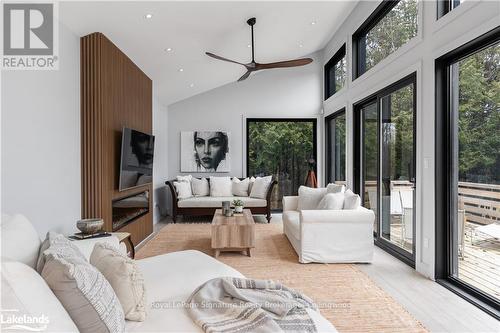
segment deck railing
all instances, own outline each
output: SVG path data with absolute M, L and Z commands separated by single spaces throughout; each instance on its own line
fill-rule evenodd
M 459 210 L 462 209 L 465 211 L 465 216 L 467 221 L 484 225 L 494 223 L 500 223 L 500 185 L 475 183 L 463 182 L 459 182 L 458 193 L 459 191 Z

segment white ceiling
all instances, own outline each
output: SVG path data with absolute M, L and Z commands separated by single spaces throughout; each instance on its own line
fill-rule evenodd
M 207 51 L 241 62 L 249 62 L 251 58 L 251 50 L 247 46 L 250 42 L 250 29 L 245 20 L 251 17 L 258 18 L 255 28 L 256 62 L 270 62 L 286 60 L 302 57 L 322 49 L 345 18 L 355 5 L 355 1 L 291 2 L 212 2 L 208 1 L 198 2 L 148 2 L 144 1 L 132 2 L 119 1 L 115 2 L 61 2 L 59 9 L 60 20 L 80 37 L 93 32 L 102 32 L 109 38 L 139 66 L 154 82 L 155 92 L 162 104 L 167 105 L 237 80 L 246 70 L 240 65 L 227 63 L 210 58 L 203 53 Z M 145 14 L 152 14 L 152 19 L 146 19 Z M 166 52 L 165 48 L 172 48 L 172 52 Z

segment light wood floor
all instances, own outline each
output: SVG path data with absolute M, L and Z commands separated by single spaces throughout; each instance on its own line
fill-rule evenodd
M 379 287 L 388 293 L 431 332 L 500 332 L 500 322 L 463 299 L 435 282 L 422 276 L 413 269 L 380 249 L 376 247 L 374 261 L 371 265 L 359 265 L 361 270 L 368 274 Z M 166 219 L 155 225 L 155 232 L 159 231 L 170 220 Z M 281 214 L 274 214 L 271 223 L 281 223 Z

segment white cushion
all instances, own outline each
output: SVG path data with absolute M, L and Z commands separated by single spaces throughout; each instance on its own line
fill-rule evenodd
M 175 182 L 173 183 L 176 190 L 178 199 L 183 199 L 192 197 L 192 195 L 191 184 L 188 182 L 183 181 L 179 182 Z
M 179 175 L 176 178 L 178 182 L 186 182 L 190 183 L 191 182 L 193 178 L 192 175 L 183 176 Z
M 300 212 L 296 211 L 286 211 L 284 212 L 283 213 L 283 222 L 286 223 L 287 229 L 291 232 L 292 236 L 298 240 L 300 240 Z
M 147 290 L 153 297 L 150 301 L 151 307 L 148 313 L 148 318 L 143 322 L 126 321 L 126 332 L 132 332 L 203 332 L 189 316 L 185 308 L 181 306 L 173 306 L 185 301 L 198 286 L 211 279 L 225 276 L 244 277 L 241 273 L 217 260 L 212 257 L 198 251 L 186 250 L 150 257 L 136 262 L 143 273 Z M 317 312 L 313 310 L 309 312 L 318 332 L 336 332 L 329 322 Z
M 344 201 L 344 193 L 339 192 L 337 193 L 327 193 L 323 198 L 318 205 L 317 209 L 324 210 L 339 210 L 343 209 Z
M 1 264 L 1 272 L 2 308 L 17 310 L 16 312 L 2 312 L 3 321 L 8 320 L 11 315 L 21 317 L 25 315 L 29 318 L 46 318 L 46 324 L 23 324 L 31 328 L 41 328 L 45 326 L 45 328 L 38 331 L 51 332 L 78 332 L 78 330 L 68 313 L 42 278 L 34 269 L 20 262 L 8 261 Z M 2 328 L 6 331 L 14 332 L 17 330 L 6 330 L 7 325 L 2 323 Z
M 35 268 L 38 258 L 39 250 L 41 243 L 39 235 L 30 222 L 25 216 L 18 214 L 10 216 L 8 215 L 2 214 L 1 225 L 1 253 L 2 257 L 7 258 L 13 261 L 19 261 L 33 268 Z
M 233 177 L 232 182 L 232 194 L 236 196 L 241 196 L 245 197 L 248 196 L 249 192 L 249 186 L 250 182 L 249 178 L 245 178 L 244 180 L 240 180 L 239 178 L 235 177 Z
M 114 235 L 106 237 L 93 238 L 81 240 L 70 240 L 73 245 L 78 248 L 88 262 L 92 253 L 94 248 L 97 243 L 107 243 L 113 246 L 118 247 L 122 250 L 122 253 L 126 254 L 127 250 L 124 243 L 120 243 L 118 237 Z
M 248 193 L 250 194 L 254 183 L 256 179 L 253 175 L 252 177 L 249 178 L 249 184 Z
M 350 210 L 356 209 L 360 207 L 361 203 L 360 196 L 354 193 L 349 189 L 344 194 L 344 204 L 343 209 Z
M 326 188 L 328 193 L 344 193 L 345 191 L 345 186 L 343 185 L 331 183 L 329 183 Z
M 72 242 L 61 234 L 54 232 L 47 232 L 46 238 L 40 247 L 40 250 L 36 266 L 36 270 L 40 275 L 42 271 L 46 260 L 45 255 L 45 251 L 49 250 L 56 251 L 65 251 L 66 255 L 70 255 L 75 257 L 79 257 L 83 259 L 88 260 L 88 256 L 86 259 L 79 249 Z
M 68 256 L 61 252 L 53 252 L 47 249 L 46 254 L 46 262 L 41 275 L 74 321 L 79 331 L 83 333 L 90 332 L 124 332 L 125 322 L 123 310 L 114 291 L 109 283 L 101 273 L 87 261 L 80 258 Z
M 300 186 L 298 192 L 299 199 L 298 202 L 298 210 L 312 210 L 317 209 L 318 205 L 321 200 L 327 193 L 327 188 L 312 188 L 304 186 Z
M 266 199 L 268 189 L 272 181 L 272 176 L 268 176 L 264 177 L 257 177 L 254 182 L 250 193 L 250 197 L 264 199 Z
M 195 197 L 200 196 L 206 196 L 210 195 L 210 189 L 208 180 L 205 178 L 198 179 L 196 178 L 192 178 L 191 181 L 192 193 Z
M 238 199 L 243 201 L 245 207 L 267 207 L 267 201 L 263 199 L 254 198 L 246 197 L 236 197 L 232 196 L 230 197 L 200 197 L 184 199 L 178 201 L 178 207 L 185 208 L 215 207 L 222 208 L 222 201 L 229 201 L 231 202 Z
M 96 267 L 101 272 L 111 285 L 117 296 L 123 309 L 125 315 L 125 319 L 136 321 L 144 321 L 146 317 L 146 294 L 143 277 L 134 260 L 130 259 L 127 255 L 124 254 L 116 247 L 106 243 L 97 243 L 90 258 L 90 263 Z
M 230 177 L 212 177 L 214 176 L 210 177 L 210 196 L 215 197 L 230 197 L 233 195 L 232 192 L 232 182 Z

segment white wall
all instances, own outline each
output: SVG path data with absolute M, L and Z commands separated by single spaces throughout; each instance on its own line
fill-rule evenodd
M 59 60 L 59 71 L 2 71 L 1 86 L 2 101 L 1 144 L 2 181 L 1 198 L 3 213 L 24 213 L 32 222 L 42 237 L 50 229 L 66 233 L 74 232 L 76 221 L 80 216 L 81 195 L 80 166 L 80 93 L 79 38 L 60 24 Z
M 324 102 L 325 116 L 345 107 L 348 127 L 348 138 L 346 146 L 347 155 L 347 176 L 349 184 L 353 184 L 352 168 L 353 164 L 352 129 L 353 104 L 362 99 L 413 72 L 417 72 L 417 196 L 416 270 L 429 277 L 434 278 L 434 230 L 435 226 L 434 209 L 434 106 L 435 100 L 434 91 L 434 62 L 436 58 L 499 25 L 500 1 L 485 1 L 479 2 L 468 0 L 439 20 L 436 20 L 436 1 L 421 1 L 419 5 L 419 35 L 400 49 L 353 82 L 351 81 L 352 49 L 352 34 L 376 8 L 380 2 L 360 2 L 326 46 L 323 53 L 323 65 L 329 60 L 342 44 L 346 43 L 348 66 L 348 81 L 345 88 Z
M 232 83 L 168 106 L 168 148 L 169 155 L 168 172 L 171 179 L 180 173 L 180 132 L 195 130 L 222 130 L 231 132 L 230 146 L 231 160 L 231 171 L 228 175 L 241 177 L 245 175 L 245 152 L 244 148 L 246 132 L 245 125 L 245 119 L 255 117 L 281 118 L 305 117 L 316 118 L 322 107 L 321 99 L 322 93 L 322 72 L 321 55 L 316 53 L 311 56 L 314 60 L 312 64 L 302 67 L 286 69 L 280 69 L 258 72 L 245 81 Z M 235 81 L 239 74 L 235 72 Z
M 167 214 L 167 189 L 165 186 L 165 182 L 168 178 L 168 122 L 167 107 L 161 104 L 157 97 L 153 97 L 153 135 L 155 135 L 155 146 L 154 159 L 153 182 L 154 195 L 153 200 L 153 220 L 156 224 L 161 218 Z
M 60 23 L 59 34 L 60 62 L 58 71 L 2 71 L 1 82 L 1 211 L 8 214 L 23 213 L 33 223 L 42 237 L 49 230 L 70 234 L 76 231 L 76 222 L 81 216 L 80 94 L 80 38 Z M 153 220 L 155 224 L 166 212 L 166 198 L 164 182 L 168 177 L 167 136 L 167 108 L 159 103 L 155 96 L 153 102 L 153 132 L 156 136 L 154 170 L 154 205 Z

